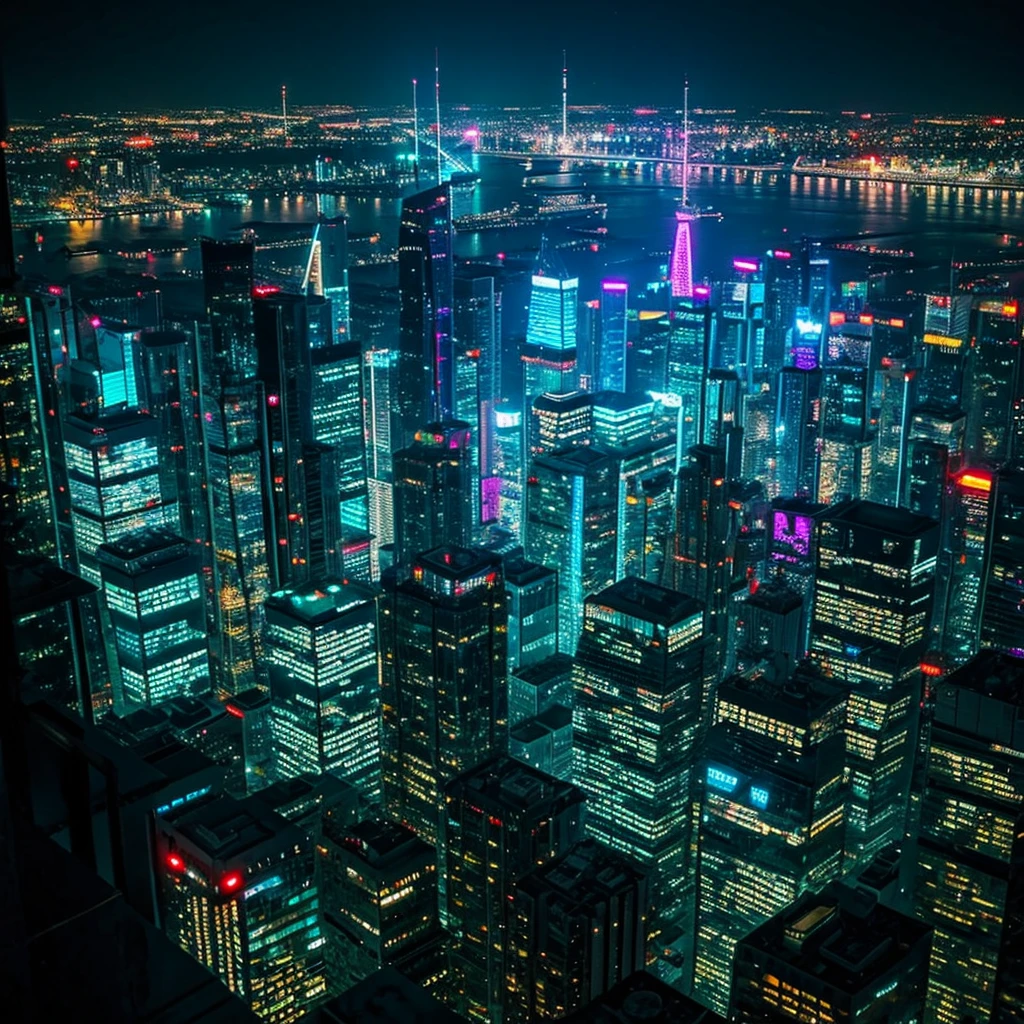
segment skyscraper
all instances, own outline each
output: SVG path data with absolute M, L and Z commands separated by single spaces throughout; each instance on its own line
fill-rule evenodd
M 841 691 L 807 665 L 790 678 L 764 675 L 734 676 L 720 685 L 717 695 L 716 723 L 708 735 L 704 767 L 698 868 L 698 921 L 694 994 L 721 1015 L 727 1015 L 735 943 L 808 890 L 816 891 L 841 874 L 843 859 L 843 797 L 845 698 Z
M 273 700 L 272 723 L 277 774 L 284 778 L 329 772 L 358 787 L 369 798 L 380 797 L 380 776 L 377 593 L 370 585 L 327 580 L 302 587 L 275 592 L 265 602 L 264 659 Z
M 515 917 L 507 939 L 511 948 L 509 985 L 513 1006 L 507 1019 L 525 1021 L 559 1019 L 599 997 L 645 964 L 648 896 L 645 874 L 629 860 L 589 839 L 578 844 L 563 856 L 531 873 L 518 884 L 514 897 Z
M 598 841 L 635 859 L 648 874 L 652 904 L 657 910 L 650 926 L 649 956 L 658 958 L 662 976 L 678 979 L 692 951 L 693 848 L 691 797 L 707 646 L 702 606 L 690 597 L 631 576 L 587 599 L 583 632 L 576 655 L 574 706 L 574 772 L 588 798 L 588 830 Z
M 819 521 L 817 567 L 810 646 L 811 658 L 847 692 L 847 769 L 851 778 L 846 811 L 846 856 L 850 866 L 865 864 L 883 847 L 902 838 L 911 770 L 916 743 L 921 663 L 930 645 L 929 626 L 933 602 L 939 528 L 935 520 L 871 502 L 855 501 L 835 506 Z
M 576 786 L 553 778 L 508 757 L 495 758 L 455 778 L 445 788 L 442 841 L 446 882 L 447 927 L 452 937 L 450 957 L 450 983 L 454 1008 L 471 1020 L 498 1022 L 520 1020 L 512 1009 L 515 987 L 510 936 L 516 912 L 516 885 L 534 869 L 565 853 L 583 837 L 584 795 Z
M 542 239 L 537 265 L 533 274 L 526 339 L 522 354 L 524 365 L 524 407 L 528 409 L 534 399 L 545 393 L 562 394 L 576 390 L 578 278 L 569 275 L 562 260 L 546 238 Z
M 1024 836 L 1020 827 L 1024 796 L 1024 661 L 987 649 L 938 683 L 931 727 L 918 842 L 915 905 L 919 916 L 935 929 L 928 992 L 928 1015 L 934 1021 L 951 1024 L 970 1019 L 981 1022 L 1011 1020 L 1024 1009 L 1018 922 L 1024 909 Z
M 535 458 L 527 486 L 527 553 L 531 559 L 560 572 L 558 642 L 560 651 L 572 655 L 575 651 L 583 618 L 583 603 L 586 596 L 610 585 L 615 579 L 619 468 L 617 460 L 596 446 L 566 449 L 553 455 Z
M 250 242 L 218 241 L 204 237 L 201 241 L 201 251 L 204 293 L 209 330 L 204 348 L 205 374 L 214 386 L 227 374 L 232 373 L 247 377 L 255 372 L 256 354 L 253 338 L 253 310 L 252 306 L 254 245 Z
M 420 553 L 444 545 L 466 546 L 474 540 L 474 527 L 471 502 L 472 472 L 471 449 L 475 441 L 467 424 L 460 421 L 430 424 L 415 433 L 412 445 L 393 454 L 395 547 L 395 564 L 407 565 Z
M 602 284 L 601 307 L 601 328 L 597 364 L 597 390 L 626 391 L 627 320 L 628 285 L 625 281 L 605 280 Z
M 706 381 L 711 368 L 711 354 L 713 342 L 713 319 L 708 297 L 709 289 L 702 287 L 699 294 L 674 298 L 670 315 L 665 391 L 676 397 L 679 403 L 678 446 L 683 457 L 692 445 L 703 443 L 706 403 Z
M 508 667 L 510 672 L 542 661 L 554 655 L 558 647 L 558 572 L 518 555 L 506 558 L 504 564 L 504 578 L 508 601 Z
M 481 550 L 447 546 L 417 555 L 408 574 L 396 574 L 384 581 L 385 591 L 381 606 L 382 674 L 382 743 L 385 804 L 391 817 L 411 827 L 428 842 L 436 842 L 445 784 L 504 748 L 507 723 L 506 599 L 499 558 Z
M 289 1024 L 302 1018 L 325 993 L 323 942 L 317 890 L 314 884 L 312 843 L 301 830 L 265 807 L 258 796 L 241 801 L 214 796 L 167 813 L 157 820 L 155 842 L 164 931 L 172 941 L 213 972 L 263 1020 L 275 1024 Z
M 1006 468 L 992 478 L 991 528 L 989 534 L 987 571 L 985 575 L 981 638 L 983 644 L 1022 657 L 1024 650 L 1024 468 Z
M 399 232 L 399 399 L 397 405 L 400 421 L 392 428 L 397 438 L 406 439 L 425 422 L 450 419 L 455 416 L 455 353 L 453 347 L 453 269 L 451 204 L 450 185 L 444 184 L 403 199 Z
M 211 686 L 204 598 L 200 581 L 200 559 L 197 545 L 179 537 L 162 527 L 128 533 L 99 547 L 96 554 L 102 581 L 103 595 L 113 629 L 119 672 L 120 693 L 114 695 L 116 707 L 150 707 L 174 697 L 206 694 Z

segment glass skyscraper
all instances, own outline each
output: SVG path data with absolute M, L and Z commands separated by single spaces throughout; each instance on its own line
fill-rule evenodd
M 524 407 L 529 408 L 534 398 L 547 393 L 560 394 L 576 390 L 578 278 L 570 276 L 554 248 L 543 237 L 537 265 L 533 274 L 526 339 L 522 354 L 524 365 Z

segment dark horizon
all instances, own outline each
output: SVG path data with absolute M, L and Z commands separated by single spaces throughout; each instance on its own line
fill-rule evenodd
M 561 48 L 568 51 L 570 105 L 681 106 L 684 77 L 689 76 L 694 107 L 781 110 L 920 112 L 966 115 L 1024 115 L 1024 92 L 1018 88 L 1008 37 L 992 37 L 999 8 L 990 0 L 974 5 L 971 18 L 959 18 L 952 44 L 948 24 L 934 5 L 912 0 L 870 21 L 851 16 L 849 8 L 824 9 L 808 0 L 794 0 L 784 18 L 764 1 L 738 0 L 726 8 L 688 12 L 657 3 L 641 18 L 615 0 L 569 0 L 539 25 L 535 20 L 460 0 L 448 5 L 435 32 L 419 6 L 399 0 L 382 19 L 375 10 L 306 6 L 304 17 L 282 25 L 278 9 L 265 0 L 253 0 L 245 14 L 183 0 L 169 24 L 140 25 L 137 9 L 125 0 L 111 0 L 97 13 L 78 10 L 62 15 L 59 37 L 72 45 L 55 53 L 53 13 L 25 6 L 11 13 L 3 45 L 11 116 L 202 108 L 273 108 L 283 82 L 294 105 L 386 106 L 408 103 L 412 77 L 420 80 L 422 104 L 432 100 L 433 47 L 440 46 L 442 102 L 533 107 L 560 103 Z

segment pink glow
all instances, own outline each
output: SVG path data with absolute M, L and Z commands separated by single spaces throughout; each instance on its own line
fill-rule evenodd
M 470 128 L 465 130 L 464 134 L 464 138 L 469 139 L 477 139 L 479 136 L 479 130 L 476 128 Z
M 733 266 L 735 270 L 746 272 L 755 272 L 759 269 L 759 265 L 756 261 L 743 259 L 733 259 Z
M 674 298 L 692 297 L 694 293 L 692 264 L 691 215 L 680 210 L 676 215 L 677 222 L 674 243 L 671 255 L 670 272 L 671 293 Z
M 601 284 L 604 291 L 626 292 L 628 288 L 628 284 L 625 282 L 611 281 L 606 281 Z
M 693 287 L 693 295 L 699 297 L 706 297 L 710 296 L 710 287 L 703 285 L 698 285 Z
M 90 320 L 90 324 L 94 329 L 99 328 L 102 324 L 102 320 L 98 317 L 93 316 Z

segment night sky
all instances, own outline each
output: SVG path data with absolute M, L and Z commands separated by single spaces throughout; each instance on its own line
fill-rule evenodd
M 405 102 L 411 77 L 432 80 L 433 46 L 441 48 L 442 102 L 519 104 L 558 103 L 562 46 L 569 51 L 570 103 L 622 103 L 663 106 L 681 102 L 682 78 L 688 73 L 696 106 L 756 108 L 777 107 L 1024 114 L 1024 83 L 1012 45 L 1018 35 L 1008 20 L 1013 5 L 994 0 L 975 0 L 947 13 L 943 0 L 846 0 L 706 0 L 702 5 L 596 0 L 412 3 L 407 0 L 308 0 L 295 4 L 253 0 L 243 3 L 185 0 L 168 3 L 115 0 L 59 5 L 12 0 L 18 9 L 4 14 L 3 46 L 11 115 L 189 106 L 273 107 L 285 82 L 292 103 L 376 104 Z

